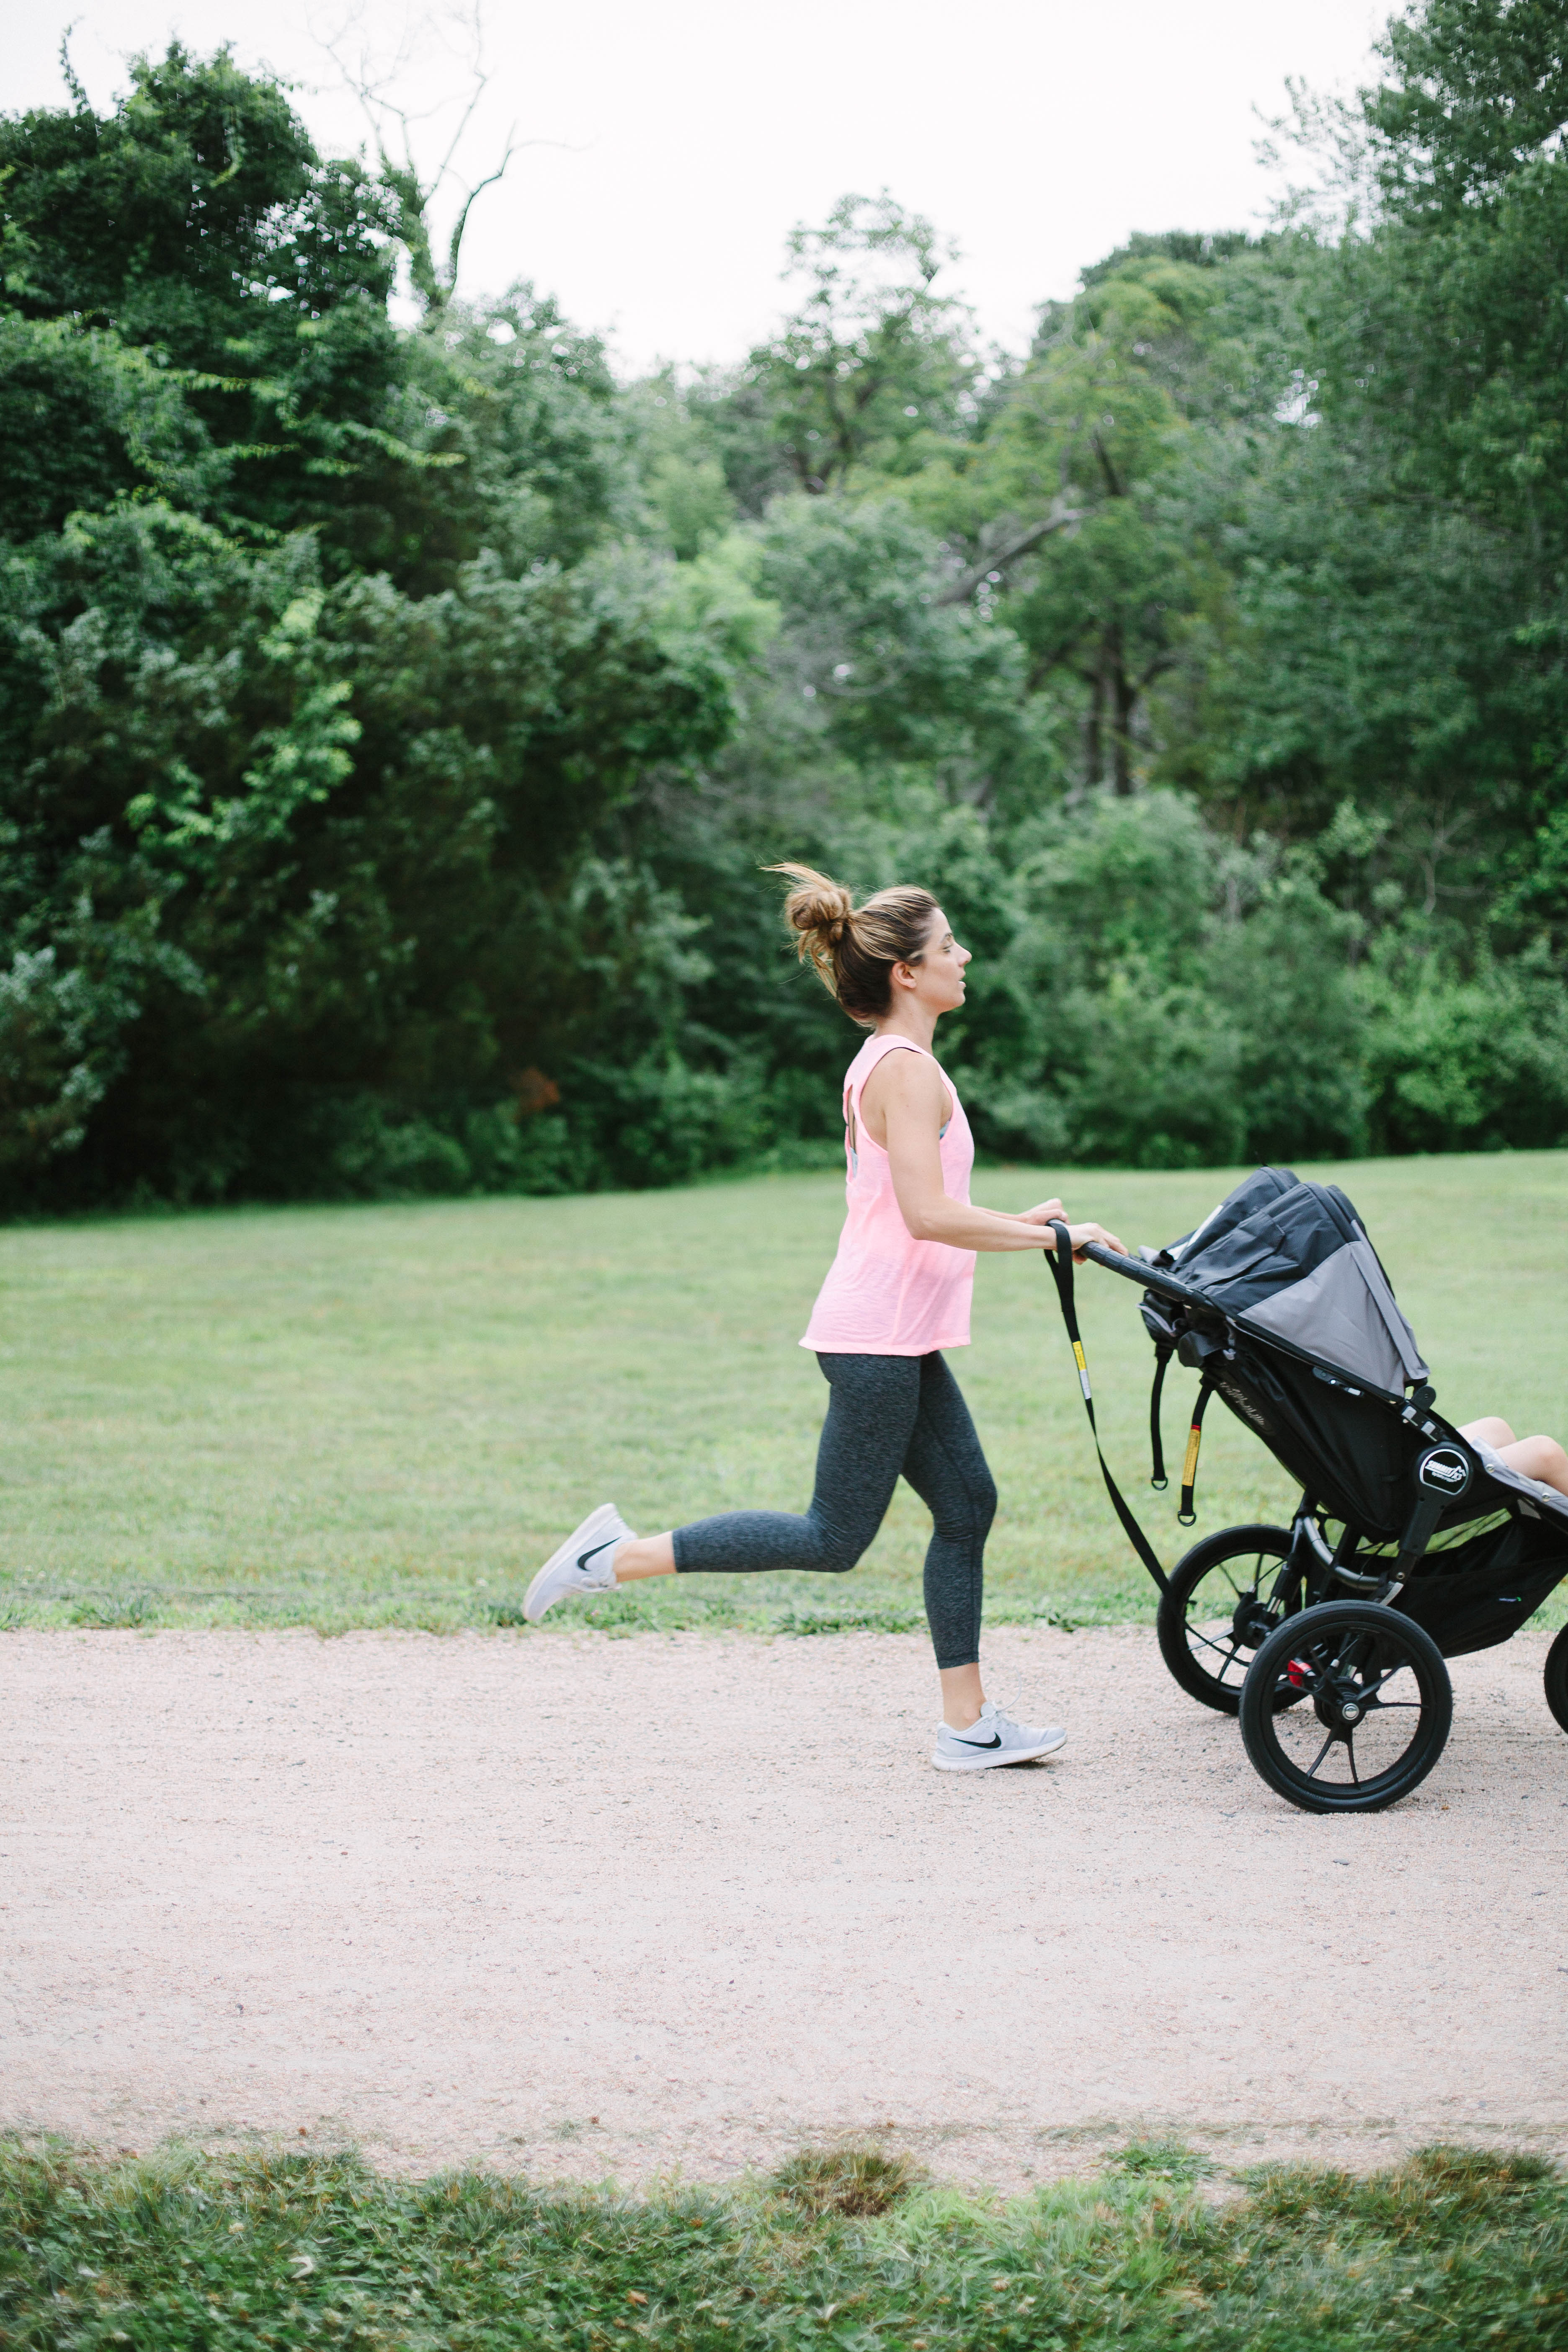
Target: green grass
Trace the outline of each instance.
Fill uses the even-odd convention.
[[[805,1173],[638,1195],[217,1213],[14,1227],[0,1233],[0,1623],[486,1627],[510,1621],[538,1556],[606,1494],[645,1529],[738,1506],[804,1507],[826,1391],[813,1359],[796,1345],[843,1213],[838,1179]],[[1568,1152],[1360,1163],[1331,1171],[1361,1206],[1434,1368],[1441,1407],[1456,1418],[1500,1411],[1522,1428],[1568,1433]],[[973,1348],[955,1360],[1002,1490],[987,1570],[990,1620],[1092,1622],[1148,1613],[1152,1591],[1124,1545],[1100,1486],[1047,1273],[1039,1259],[981,1259]],[[740,1624],[781,1631],[919,1625],[924,1513],[901,1488],[881,1537],[854,1576],[669,1580],[605,1599],[592,1620],[612,1627]],[[1191,1541],[1147,1484],[1148,1349],[1131,1286],[1089,1267],[1079,1277],[1085,1330],[1110,1460],[1167,1559]],[[1003,1171],[976,1182],[983,1201],[1016,1207],[1059,1188],[1075,1213],[1098,1215],[1132,1242],[1168,1240],[1194,1224],[1234,1179],[1223,1172],[1104,1175]],[[1259,1444],[1218,1408],[1205,1428],[1197,1531],[1289,1511],[1291,1490]],[[1168,1451],[1178,1459],[1192,1377],[1173,1367],[1165,1408]]]
[[[790,2347],[1059,2352],[1549,2352],[1568,2344],[1568,2187],[1539,2160],[1436,2149],[1372,2179],[1306,2168],[1259,2173],[1228,2203],[1205,2202],[1190,2161],[1126,2166],[1001,2208],[910,2185],[896,2161],[846,2150],[843,2197],[802,2198],[787,2175],[729,2193],[674,2189],[643,2201],[605,2190],[554,2195],[496,2178],[460,2175],[413,2185],[375,2179],[351,2158],[182,2158],[103,2166],[66,2156],[0,2155],[0,2346],[40,2352],[127,2345],[153,2352],[327,2345],[439,2352],[595,2352],[656,2342],[694,2352],[779,2352]]]

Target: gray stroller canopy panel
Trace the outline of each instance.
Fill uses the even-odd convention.
[[[1263,1169],[1237,1187],[1194,1233],[1159,1254],[1159,1258],[1213,1306],[1244,1328],[1255,1328],[1356,1380],[1395,1397],[1428,1375],[1415,1339],[1353,1206],[1337,1187],[1300,1181],[1289,1170]]]

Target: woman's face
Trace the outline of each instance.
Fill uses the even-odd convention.
[[[958,1008],[965,1000],[964,972],[972,952],[956,941],[945,914],[939,909],[933,915],[921,963],[901,968],[911,974],[916,1000],[936,1013]]]

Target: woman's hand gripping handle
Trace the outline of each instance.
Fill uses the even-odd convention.
[[[1054,1199],[1021,1213],[1025,1222],[1052,1228],[1050,1238],[1043,1241],[1042,1247],[1054,1252],[1058,1245],[1057,1233],[1066,1231],[1075,1263],[1085,1263],[1085,1253],[1090,1245],[1099,1245],[1122,1256],[1129,1255],[1125,1244],[1097,1222],[1066,1224],[1064,1205],[1059,1199]]]

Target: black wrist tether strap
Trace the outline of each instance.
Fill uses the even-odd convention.
[[[1053,1222],[1051,1227],[1056,1242],[1056,1250],[1045,1253],[1056,1286],[1106,1488],[1122,1527],[1138,1557],[1162,1591],[1166,1591],[1168,1580],[1160,1561],[1117,1486],[1100,1447],[1087,1361],[1079,1333],[1074,1298],[1074,1272],[1071,1244],[1065,1223]]]

